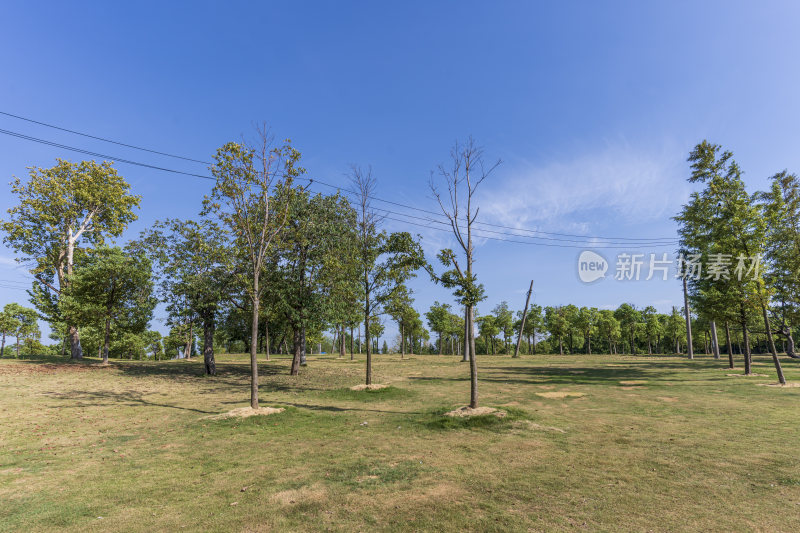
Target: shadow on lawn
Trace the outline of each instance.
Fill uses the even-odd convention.
[[[143,393],[136,391],[115,392],[111,391],[72,391],[65,393],[48,392],[43,395],[56,400],[63,400],[73,402],[77,402],[73,405],[59,406],[61,408],[81,408],[91,406],[148,406],[169,408],[195,412],[203,414],[213,414],[216,412],[156,402],[145,399]]]

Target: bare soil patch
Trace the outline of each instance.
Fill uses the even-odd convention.
[[[729,373],[725,375],[727,376],[734,377],[768,377],[768,375],[753,373],[749,374],[737,373]]]
[[[622,385],[643,385],[648,383],[648,381],[646,380],[624,380],[618,382]]]
[[[445,416],[464,418],[465,417],[488,415],[493,415],[499,418],[505,417],[507,413],[505,411],[490,407],[484,407],[472,408],[465,406],[446,413]]]
[[[368,385],[364,384],[360,384],[349,388],[353,391],[375,390],[385,389],[390,386],[387,384],[372,384]]]
[[[218,419],[237,418],[247,418],[253,416],[266,416],[279,413],[285,410],[284,408],[260,407],[258,409],[254,409],[251,407],[241,407],[218,415],[214,415],[208,418]]]
[[[579,392],[557,391],[553,391],[551,392],[538,392],[535,394],[541,397],[555,399],[571,397],[582,397],[587,394]]]
[[[774,387],[785,388],[789,388],[800,387],[800,382],[787,382],[786,384],[782,384],[778,382],[777,383],[761,384],[757,384],[760,386]]]

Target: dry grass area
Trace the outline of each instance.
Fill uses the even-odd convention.
[[[243,356],[220,356],[218,377],[203,377],[201,361],[128,362],[65,364],[55,359],[0,360],[0,531],[499,531],[608,530],[643,531],[800,531],[800,462],[796,456],[800,432],[800,388],[759,386],[777,381],[766,363],[759,371],[767,376],[742,379],[719,371],[726,363],[705,358],[541,355],[512,359],[506,356],[479,356],[481,405],[505,410],[508,416],[443,417],[468,402],[468,367],[451,356],[376,356],[374,366],[375,379],[390,386],[375,390],[350,391],[363,380],[363,362],[312,356],[297,378],[288,375],[289,360],[279,358],[260,364],[262,406],[285,409],[267,416],[210,418],[248,405],[248,364]],[[789,382],[800,382],[795,361],[784,362]]]

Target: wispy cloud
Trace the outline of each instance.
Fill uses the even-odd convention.
[[[685,174],[683,157],[679,150],[665,150],[649,153],[640,151],[621,143],[607,146],[595,152],[580,155],[566,161],[555,161],[544,165],[518,164],[511,172],[510,177],[483,191],[480,203],[484,218],[517,227],[539,227],[545,230],[553,228],[579,233],[591,232],[591,226],[605,215],[627,222],[661,219],[672,215],[688,195],[688,187],[684,179]]]

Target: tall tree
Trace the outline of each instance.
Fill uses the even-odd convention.
[[[212,220],[205,218],[199,221],[168,219],[162,222],[156,222],[152,228],[142,233],[141,240],[133,244],[133,248],[145,250],[154,263],[160,298],[165,302],[170,318],[168,324],[186,323],[188,341],[184,353],[191,354],[191,340],[193,336],[192,317],[197,316],[202,324],[204,368],[207,375],[215,375],[214,336],[219,312],[235,291],[233,280],[235,268],[230,262],[233,255],[229,245],[229,233]]]
[[[66,316],[74,317],[79,325],[102,325],[103,337],[103,362],[108,362],[112,331],[122,333],[142,334],[146,329],[157,301],[152,295],[151,264],[144,256],[126,253],[122,249],[101,247],[86,256],[81,265],[70,278],[70,282],[62,297],[61,304]]]
[[[449,224],[458,245],[463,253],[461,263],[452,249],[443,249],[437,257],[447,270],[440,276],[436,276],[431,269],[433,279],[440,282],[447,288],[454,289],[454,294],[465,308],[465,343],[464,352],[470,363],[470,408],[478,408],[477,364],[475,354],[474,307],[485,298],[483,286],[477,282],[477,278],[473,270],[474,257],[473,226],[479,214],[479,206],[475,205],[475,195],[478,188],[501,163],[500,159],[492,165],[484,165],[483,151],[471,138],[463,145],[456,143],[450,152],[451,163],[447,168],[443,164],[438,167],[438,181],[443,182],[445,191],[437,183],[436,174],[431,173],[430,188]]]
[[[357,231],[357,259],[360,272],[359,277],[362,289],[363,319],[366,349],[366,370],[365,381],[367,385],[372,384],[372,357],[370,319],[383,312],[383,308],[401,288],[408,279],[415,275],[415,271],[425,265],[424,256],[420,245],[408,232],[397,232],[390,234],[380,228],[381,218],[371,203],[377,181],[372,175],[371,169],[364,170],[354,165],[351,174],[351,180],[356,191]]]
[[[18,205],[8,210],[9,218],[1,223],[5,233],[4,242],[21,256],[18,261],[35,265],[30,271],[34,276],[33,300],[40,312],[53,324],[66,324],[72,359],[81,359],[82,353],[78,330],[73,317],[58,315],[58,304],[62,291],[67,289],[77,256],[87,248],[101,246],[107,238],[119,236],[131,221],[135,220],[134,208],[139,206],[141,197],[129,194],[130,187],[109,162],[84,161],[77,164],[57,158],[57,164],[51,168],[30,168],[29,179],[24,182],[16,176],[12,182],[12,193],[18,197]]]
[[[682,249],[695,250],[716,267],[707,272],[701,283],[724,280],[728,294],[736,294],[738,301],[739,319],[744,337],[745,351],[745,372],[750,374],[750,347],[748,327],[748,314],[753,311],[760,311],[779,381],[783,384],[785,380],[774,344],[768,313],[769,295],[762,271],[759,266],[766,239],[766,221],[753,196],[748,194],[741,176],[742,172],[730,151],[723,151],[721,146],[704,141],[694,148],[689,157],[692,171],[689,181],[706,185],[703,190],[692,195],[690,201],[676,218],[681,224],[680,233]],[[732,259],[736,264],[731,273],[729,263]],[[698,284],[693,290],[702,290],[702,285]]]
[[[321,330],[338,317],[337,302],[330,296],[336,292],[336,285],[347,282],[347,278],[353,274],[352,256],[348,255],[354,248],[355,236],[356,213],[345,198],[338,194],[331,196],[313,195],[303,190],[295,190],[286,200],[290,205],[286,226],[274,249],[277,278],[270,293],[275,299],[292,332],[294,354],[290,370],[290,375],[297,375],[301,364],[305,364],[307,330]]]
[[[266,288],[261,282],[262,273],[270,246],[285,224],[288,213],[289,203],[277,207],[273,206],[272,197],[277,187],[290,189],[294,179],[306,172],[299,164],[301,154],[291,144],[289,140],[277,145],[264,127],[258,130],[259,138],[255,147],[231,142],[218,149],[211,170],[217,181],[210,195],[205,198],[203,214],[214,214],[228,227],[233,235],[236,247],[245,258],[246,269],[238,278],[247,295],[251,310],[251,333],[250,354],[251,376],[251,408],[258,409],[258,368],[257,361],[259,313],[260,302]]]

